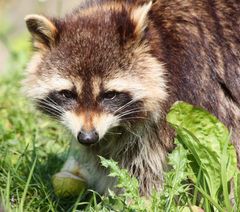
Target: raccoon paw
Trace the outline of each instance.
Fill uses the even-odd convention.
[[[77,196],[81,194],[87,187],[87,184],[85,180],[84,179],[69,172],[64,171],[62,172],[56,173],[52,178],[52,182],[55,194],[59,197],[62,198],[72,196]]]

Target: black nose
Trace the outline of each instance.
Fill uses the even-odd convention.
[[[94,130],[87,132],[83,130],[81,130],[78,135],[77,138],[80,143],[86,145],[90,145],[96,143],[99,139],[99,134]]]

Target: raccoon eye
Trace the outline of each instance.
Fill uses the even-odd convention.
[[[74,99],[76,96],[72,91],[68,90],[62,90],[58,92],[58,94],[67,99]]]
[[[105,100],[111,100],[115,99],[118,93],[119,92],[114,91],[111,91],[107,92],[102,95],[102,99]]]

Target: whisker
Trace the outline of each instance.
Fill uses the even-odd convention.
[[[59,114],[60,116],[62,114],[61,111],[55,110],[54,108],[47,106],[43,105],[39,106],[44,109],[47,109],[49,111],[55,112]]]
[[[121,111],[125,109],[127,107],[134,103],[136,100],[134,100],[134,99],[130,101],[116,110],[115,109],[114,114],[116,114],[116,113]]]
[[[55,105],[59,107],[58,103],[53,100],[53,99],[48,96],[47,99]]]
[[[63,110],[64,112],[63,108],[58,105],[52,98],[48,97],[46,98],[52,103],[54,103],[52,104],[59,108]],[[47,102],[49,101],[44,100]]]
[[[106,132],[106,134],[118,135],[122,135],[122,133],[109,132]]]
[[[47,102],[40,102],[41,105],[39,106],[42,107],[52,109],[53,109],[58,112],[61,113],[65,111],[61,110],[61,108],[55,106]]]
[[[57,104],[52,101],[50,102],[44,99],[40,100],[37,100],[38,103],[43,104],[47,106],[51,107],[59,111],[60,112],[65,112],[65,110],[61,107],[57,105]]]
[[[149,120],[149,121],[151,120],[145,117],[127,117],[129,118],[124,118],[120,120],[126,121],[124,120],[132,120],[136,119]]]
[[[55,111],[51,110],[48,108],[44,108],[44,110],[50,114],[56,116],[54,117],[61,118],[62,117],[61,114]]]
[[[138,107],[134,108],[124,111],[125,112],[136,110],[145,110],[145,108],[143,107]]]
[[[44,109],[48,109],[46,110],[51,111],[58,114],[59,115],[60,115],[64,112],[63,111],[53,105],[46,102],[40,102],[41,105],[39,107]]]
[[[134,110],[130,111],[127,111],[124,113],[117,116],[119,118],[129,115],[141,112],[146,112],[148,111],[138,110]]]
[[[135,108],[129,109],[125,111],[122,112],[124,113],[130,111],[139,110],[143,110],[145,108],[143,107],[139,107]]]

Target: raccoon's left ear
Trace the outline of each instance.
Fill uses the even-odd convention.
[[[150,1],[150,2],[133,9],[131,13],[131,18],[134,23],[135,27],[134,31],[135,37],[136,35],[139,39],[140,36],[141,38],[148,24],[148,14],[152,7],[152,1]]]
[[[32,36],[33,40],[33,45],[36,49],[41,50],[45,50],[50,48],[55,45],[56,38],[58,33],[57,27],[56,26],[52,21],[45,17],[40,15],[27,15],[25,18],[26,24],[28,29]]]

